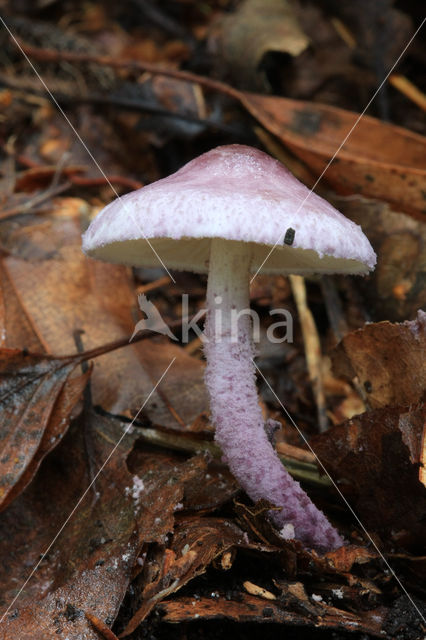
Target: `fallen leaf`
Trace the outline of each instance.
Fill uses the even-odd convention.
[[[125,487],[132,486],[132,477],[126,467],[125,458],[134,441],[134,436],[127,435],[122,441],[67,525],[8,614],[0,628],[0,638],[18,637],[23,640],[41,640],[72,637],[98,638],[91,628],[85,616],[85,611],[91,613],[111,626],[127,587],[138,549],[133,499],[126,495]],[[96,470],[100,468],[123,433],[122,426],[118,421],[112,422],[98,416],[91,416],[89,423],[75,422],[59,447],[45,461],[31,486],[0,517],[0,538],[4,553],[0,576],[3,611],[8,607],[31,571],[61,528],[92,480],[90,456]],[[90,454],[85,448],[90,441]]]
[[[345,545],[334,551],[326,554],[327,562],[330,568],[334,568],[339,573],[346,573],[352,570],[352,567],[356,564],[358,565],[368,563],[373,559],[377,558],[377,553],[370,549],[354,545]]]
[[[33,327],[30,320],[26,314],[20,300],[16,293],[4,267],[2,258],[0,260],[0,343],[2,347],[20,347],[36,353],[44,353],[44,348]]]
[[[4,240],[14,247],[14,254],[5,260],[6,272],[24,312],[47,352],[57,355],[69,354],[75,351],[75,332],[80,330],[85,349],[91,349],[114,340],[131,336],[137,319],[137,300],[130,272],[127,268],[88,259],[82,254],[80,219],[88,216],[89,208],[84,201],[68,198],[56,201],[56,206],[47,217],[39,216],[22,227],[10,227],[1,229]],[[152,422],[166,427],[182,430],[182,426],[173,414],[173,409],[178,407],[179,416],[188,429],[197,416],[207,408],[207,395],[203,379],[203,365],[201,361],[188,355],[178,346],[157,339],[133,345],[119,351],[101,356],[95,363],[92,378],[93,402],[114,413],[129,411],[134,414],[140,408],[141,398],[148,393],[174,358],[174,365],[159,389],[147,403],[144,412]]]
[[[73,637],[98,638],[87,618],[96,619],[110,628],[114,621],[135,567],[142,545],[151,542],[164,549],[165,539],[173,530],[176,507],[183,499],[185,483],[197,475],[202,459],[183,460],[174,458],[173,463],[165,465],[162,457],[148,451],[137,475],[128,469],[126,460],[138,436],[137,429],[124,432],[129,425],[88,412],[75,421],[62,442],[44,462],[31,485],[0,517],[0,538],[6,559],[0,569],[0,580],[3,610],[8,606],[16,594],[17,585],[23,584],[30,572],[70,514],[70,520],[9,613],[0,631],[1,640],[16,636],[23,640],[40,640]],[[93,473],[103,468],[83,501],[77,503],[93,480]]]
[[[351,379],[357,376],[367,395],[367,402],[372,408],[415,403],[420,401],[426,389],[426,312],[419,311],[416,320],[393,324],[386,321],[378,323],[366,324],[363,328],[346,335],[336,348],[332,355],[333,367],[336,375]]]
[[[363,547],[355,545],[346,545],[336,550],[320,556],[315,551],[307,549],[296,539],[284,540],[265,517],[271,506],[264,501],[260,501],[252,507],[250,507],[235,501],[235,508],[237,515],[237,520],[242,528],[247,531],[256,539],[260,541],[262,550],[278,554],[280,563],[285,567],[287,577],[295,578],[298,574],[306,572],[322,574],[340,574],[344,575],[351,571],[354,565],[367,563],[378,557],[376,553]]]
[[[218,508],[233,498],[241,490],[238,482],[227,468],[212,461],[209,465],[207,469],[200,474],[199,481],[192,483],[186,487],[184,504],[185,508],[199,512],[209,512]]]
[[[56,176],[58,169],[56,166],[49,166],[44,165],[28,169],[17,175],[15,186],[15,191],[19,193],[21,192],[30,193],[43,188],[45,189],[49,187]],[[85,171],[85,166],[69,166],[61,168],[61,175],[71,176]]]
[[[384,408],[367,412],[331,429],[326,433],[313,437],[310,442],[315,451],[358,515],[369,532],[376,531],[385,539],[403,545],[417,545],[426,538],[426,489],[419,480],[419,466],[423,426],[426,419],[426,406],[421,404],[417,406]]]
[[[300,27],[292,5],[286,0],[244,0],[234,12],[222,18],[214,28],[212,47],[226,65],[232,76],[238,80],[238,85],[242,88],[260,88],[267,83],[266,78],[259,74],[259,68],[265,55],[269,52],[287,53],[293,56],[297,56],[308,47],[309,41]]]
[[[375,318],[399,321],[415,317],[417,310],[426,307],[426,289],[424,285],[426,277],[426,228],[423,223],[391,208],[387,203],[355,196],[341,197],[329,194],[328,198],[339,211],[361,226],[371,243],[378,257],[376,268],[370,276],[362,282],[362,290],[366,291],[369,305]]]
[[[71,411],[80,397],[88,378],[87,374],[72,378],[71,374],[81,359],[77,357],[58,359],[47,356],[40,356],[17,350],[0,349],[0,399],[2,419],[0,433],[2,445],[2,454],[0,460],[0,510],[4,509],[29,483],[34,476],[43,458],[55,447],[66,432],[69,425]]]
[[[409,213],[425,221],[426,165],[426,145],[424,137],[402,128],[365,115],[360,120],[324,175],[323,180],[337,192],[344,195],[354,193],[392,203],[396,209]],[[319,176],[356,123],[360,115],[333,106],[278,97],[239,92],[239,98],[242,104],[266,129],[275,135],[298,157],[302,159],[315,174]]]

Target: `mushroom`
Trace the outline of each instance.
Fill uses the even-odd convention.
[[[283,165],[260,150],[242,145],[227,145],[212,150],[189,162],[175,173],[112,202],[93,221],[83,237],[83,251],[96,259],[136,266],[154,266],[157,260],[155,253],[166,258],[168,268],[208,273],[206,324],[205,328],[206,384],[209,394],[216,439],[231,470],[252,500],[267,499],[278,507],[270,515],[285,537],[294,537],[323,553],[343,545],[343,539],[281,463],[266,434],[256,387],[249,298],[250,273],[289,274],[365,274],[375,266],[376,257],[371,245],[359,226],[346,218],[323,199],[306,188]]]

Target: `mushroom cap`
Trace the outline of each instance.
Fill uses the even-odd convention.
[[[279,162],[258,149],[243,145],[229,145],[216,148],[194,159],[173,174],[115,200],[103,209],[93,221],[83,236],[83,251],[92,258],[134,266],[158,266],[156,253],[164,260],[168,268],[198,272],[208,272],[211,238],[250,243],[253,257],[250,270],[256,272],[270,252],[276,246],[261,270],[266,273],[342,273],[365,274],[375,266],[376,256],[362,229],[301,183]],[[295,232],[291,246],[283,242],[288,230]]]

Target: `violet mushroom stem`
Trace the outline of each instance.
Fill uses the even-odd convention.
[[[301,540],[306,545],[323,552],[335,549],[343,545],[344,541],[322,512],[315,506],[305,492],[284,467],[268,439],[264,427],[264,422],[257,394],[251,319],[250,312],[249,283],[252,248],[250,243],[213,238],[211,242],[207,296],[207,313],[204,348],[207,362],[205,380],[210,397],[212,418],[216,431],[215,437],[232,472],[253,501],[265,498],[283,509],[271,512],[272,519],[279,528],[284,530],[283,535]]]

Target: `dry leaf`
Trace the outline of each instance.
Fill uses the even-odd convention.
[[[127,587],[138,548],[133,499],[124,492],[133,480],[126,467],[125,458],[134,440],[134,436],[126,436],[49,553],[8,614],[0,629],[0,638],[5,640],[15,637],[25,640],[42,640],[72,637],[84,637],[90,640],[98,639],[85,618],[86,610],[111,626]],[[17,586],[21,586],[68,516],[91,481],[93,472],[91,464],[98,470],[123,432],[121,423],[93,416],[85,424],[81,421],[74,424],[61,444],[45,461],[31,486],[2,515],[0,522],[0,537],[4,555],[0,575],[3,612],[16,594]]]
[[[328,432],[312,438],[311,443],[318,456],[346,496],[367,529],[381,533],[387,541],[390,537],[395,544],[415,544],[426,538],[426,489],[419,480],[418,474],[423,426],[426,419],[426,410],[424,405],[411,408],[390,408],[378,409],[363,414],[329,430]]]
[[[293,56],[297,56],[309,46],[309,40],[301,29],[291,4],[285,0],[246,0],[238,6],[235,12],[224,17],[216,27],[218,34],[214,47],[219,55],[224,61],[231,73],[238,81],[238,86],[248,88],[260,87],[267,82],[265,78],[261,81],[259,77],[259,68],[266,53],[271,52],[287,53]]]
[[[323,180],[339,193],[344,194],[356,193],[368,197],[381,199],[394,204],[396,209],[410,213],[425,221],[426,165],[426,145],[424,137],[397,126],[382,122],[369,116],[362,116],[347,141],[325,173]],[[301,158],[316,175],[320,175],[356,122],[359,115],[333,106],[241,92],[239,96],[241,102],[254,117],[269,131],[277,136],[297,157]]]
[[[183,501],[184,486],[199,475],[199,468],[205,464],[202,458],[183,461],[176,458],[165,464],[163,456],[147,451],[142,464],[139,458],[138,474],[128,470],[126,460],[138,434],[136,430],[124,437],[81,504],[17,602],[0,632],[2,640],[14,635],[18,638],[39,640],[74,637],[96,638],[86,618],[94,617],[110,627],[114,621],[143,544],[151,541],[161,546],[173,530],[176,507]],[[73,426],[61,444],[45,461],[31,486],[4,512],[0,521],[0,538],[6,559],[0,570],[0,583],[3,595],[2,604],[4,610],[16,593],[16,585],[23,582],[92,480],[94,471],[100,469],[123,434],[126,424],[89,413],[84,415]],[[174,570],[178,576],[184,569],[178,561]]]
[[[7,274],[23,309],[47,351],[56,355],[69,354],[76,350],[74,332],[81,331],[85,350],[131,335],[137,318],[137,298],[134,291],[130,271],[123,267],[86,259],[81,250],[80,217],[87,216],[88,208],[83,201],[69,198],[56,201],[56,207],[47,218],[39,216],[24,227],[3,229],[3,238],[14,247],[14,256],[5,260]],[[207,408],[207,396],[203,380],[203,364],[197,359],[190,357],[179,347],[162,340],[133,345],[97,359],[92,376],[92,387],[94,402],[115,413],[131,410],[134,414],[172,360],[177,358],[160,388],[161,397],[155,393],[143,411],[153,422],[179,430],[183,427],[172,414],[175,407],[184,424],[189,426],[198,415]]]
[[[57,445],[68,429],[71,411],[80,397],[88,378],[87,374],[70,378],[73,371],[81,360],[80,356],[59,359],[31,354],[18,350],[2,349],[0,353],[0,389],[1,419],[0,438],[2,445],[2,453],[0,461],[0,510],[4,509],[29,483],[34,476],[43,458]]]
[[[378,256],[377,264],[373,273],[362,284],[362,289],[366,290],[369,302],[375,318],[399,321],[415,317],[417,310],[426,307],[426,228],[423,223],[399,212],[393,210],[387,203],[355,196],[345,197],[338,197],[330,194],[328,197],[337,209],[362,227]]]
[[[367,394],[367,401],[372,408],[415,403],[420,401],[426,389],[426,313],[419,310],[417,319],[399,324],[392,324],[386,321],[367,325],[360,329],[345,336],[332,355],[333,367],[336,374],[351,379],[357,376]]]

